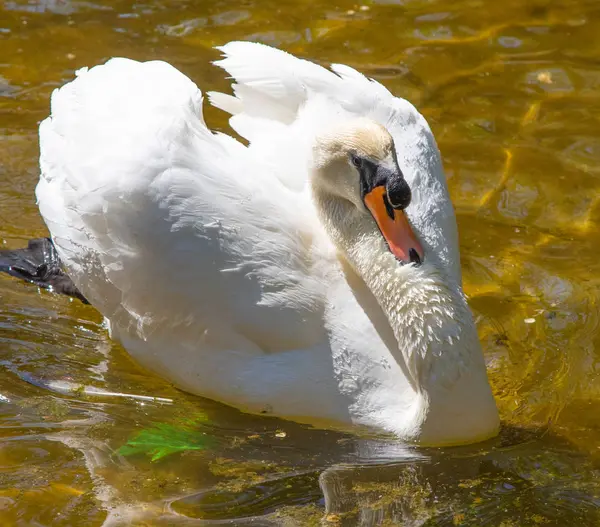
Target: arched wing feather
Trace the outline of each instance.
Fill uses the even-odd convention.
[[[302,140],[336,119],[344,119],[350,116],[368,117],[386,127],[394,138],[399,164],[415,198],[408,214],[423,243],[431,248],[429,254],[440,258],[451,280],[461,283],[460,261],[455,218],[437,144],[426,120],[409,101],[393,96],[383,85],[366,77],[349,66],[333,64],[330,71],[313,63],[299,59],[283,51],[257,43],[231,42],[220,48],[225,57],[216,64],[226,70],[235,80],[234,97],[217,94],[209,94],[214,105],[232,114],[231,126],[251,143],[251,147],[276,165],[283,151],[289,160],[299,156],[305,157],[309,146]],[[302,188],[306,183],[306,173],[301,170],[280,172],[280,179],[289,187],[295,189]]]

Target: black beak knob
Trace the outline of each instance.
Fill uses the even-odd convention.
[[[401,172],[390,175],[386,183],[386,190],[389,202],[394,209],[403,210],[411,203],[411,191],[409,186]]]

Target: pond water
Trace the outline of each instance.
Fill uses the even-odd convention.
[[[324,63],[341,62],[354,66],[416,104],[429,120],[441,148],[460,229],[465,288],[476,317],[503,423],[500,438],[472,447],[418,450],[382,437],[354,436],[319,430],[271,418],[254,417],[179,391],[141,369],[108,336],[95,309],[1,275],[0,280],[0,525],[274,525],[583,526],[600,525],[600,403],[598,303],[600,220],[600,4],[593,0],[378,0],[361,5],[348,0],[292,0],[145,1],[5,0],[0,8],[0,245],[13,248],[47,232],[37,212],[33,192],[37,177],[37,125],[47,114],[50,91],[73,77],[75,69],[120,55],[143,60],[164,58],[207,89],[226,90],[227,82],[209,62],[218,57],[212,47],[234,39],[258,40]],[[206,111],[209,124],[225,130],[227,121],[215,110]],[[95,391],[151,397],[120,397]]]

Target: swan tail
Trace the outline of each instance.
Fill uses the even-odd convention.
[[[53,242],[48,238],[39,238],[30,240],[27,247],[13,250],[0,250],[0,272],[4,272],[14,277],[21,279],[57,293],[77,298],[87,304],[88,302],[64,271]]]

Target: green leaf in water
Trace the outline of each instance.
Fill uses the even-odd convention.
[[[194,425],[207,419],[203,416],[191,422],[174,424],[158,423],[149,428],[142,430],[129,439],[127,443],[119,448],[118,453],[125,456],[140,454],[147,454],[153,462],[173,453],[194,450],[203,450],[211,446],[213,439],[205,433],[198,430]]]

